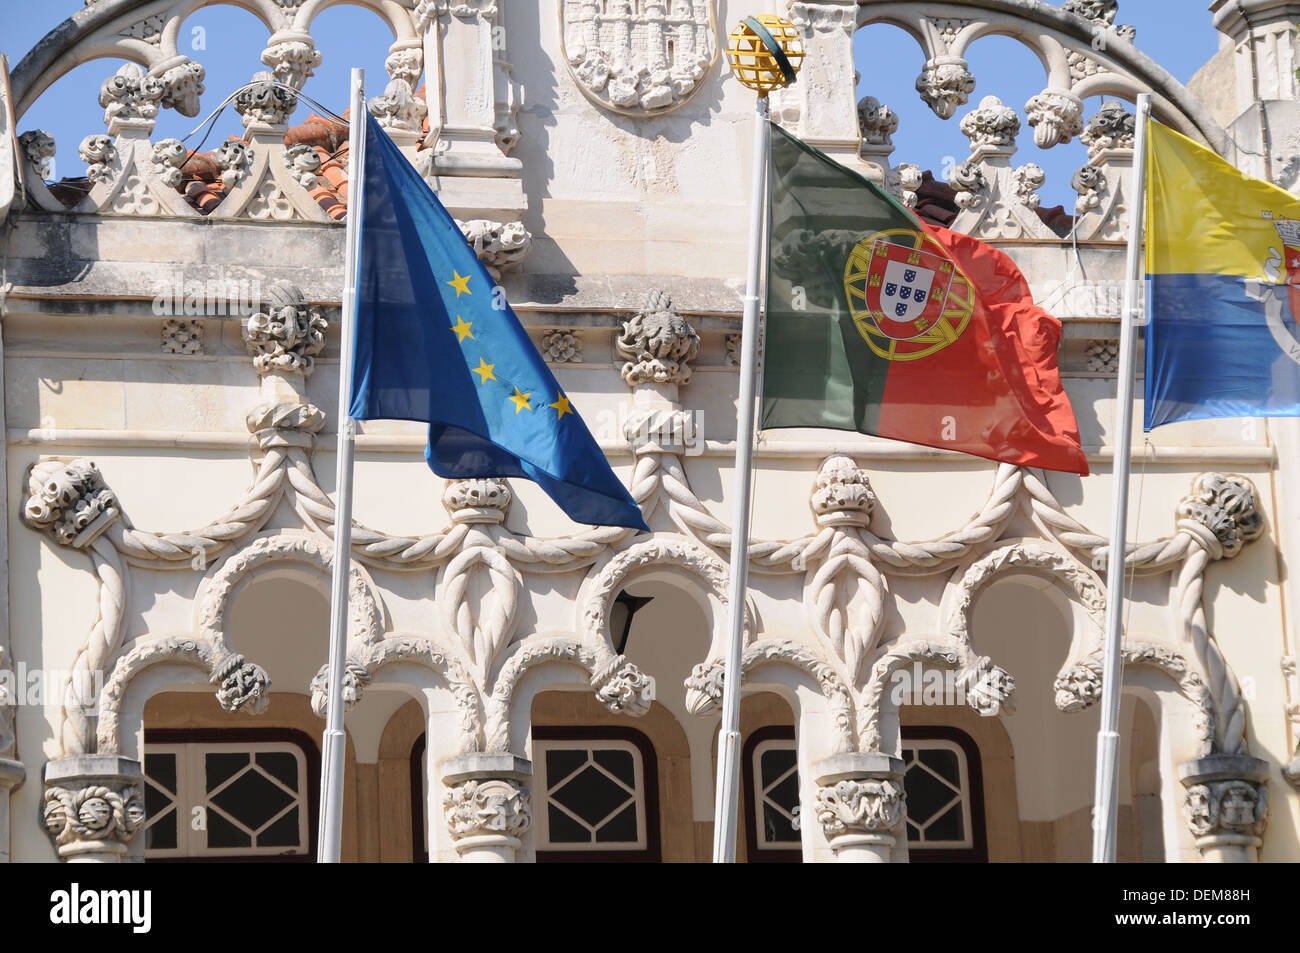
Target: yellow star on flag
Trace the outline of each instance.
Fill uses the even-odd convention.
[[[473,339],[474,335],[471,332],[472,323],[467,323],[458,314],[457,319],[457,324],[451,327],[451,330],[458,334],[458,342],[463,342],[467,337]]]
[[[558,392],[557,401],[548,405],[548,406],[557,410],[557,420],[561,419],[566,413],[573,414],[569,400],[562,392]]]
[[[495,364],[487,364],[483,358],[480,358],[480,367],[472,369],[472,372],[480,375],[481,379],[481,384],[485,384],[489,380],[496,380],[494,373]]]
[[[457,299],[462,293],[472,294],[467,287],[471,276],[460,276],[458,271],[453,270],[454,278],[446,282],[456,290]]]
[[[522,393],[518,387],[515,387],[515,393],[507,398],[516,404],[516,414],[525,409],[530,409],[529,400],[531,393]]]

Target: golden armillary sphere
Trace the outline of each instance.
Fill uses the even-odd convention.
[[[758,17],[747,17],[731,32],[726,49],[727,58],[733,73],[742,84],[764,96],[771,90],[783,88],[793,83],[805,53],[800,32],[790,21],[775,15],[763,15]]]

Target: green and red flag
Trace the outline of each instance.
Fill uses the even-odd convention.
[[[1062,386],[1056,355],[1061,329],[1059,321],[1034,303],[1026,281],[1008,255],[968,236],[923,222],[878,186],[773,125],[767,309],[761,428],[816,427],[855,431],[1032,467],[1088,474],[1073,410]]]

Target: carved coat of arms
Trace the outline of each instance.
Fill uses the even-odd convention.
[[[713,0],[562,0],[560,7],[562,44],[569,69],[582,92],[597,105],[625,115],[640,116],[664,113],[682,104],[697,90],[718,57]]]

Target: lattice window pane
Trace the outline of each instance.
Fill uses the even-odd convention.
[[[971,799],[965,755],[959,746],[946,740],[910,740],[902,753],[905,768],[904,781],[907,800],[907,836],[911,850],[972,847],[970,808]]]
[[[639,750],[629,742],[612,740],[595,742],[573,741],[535,741],[535,757],[542,774],[538,788],[545,792],[545,811],[539,813],[539,849],[567,850],[584,849],[603,850],[644,848],[646,841],[643,766]]]

